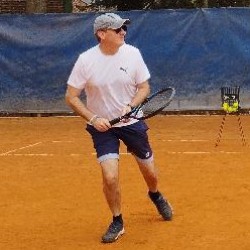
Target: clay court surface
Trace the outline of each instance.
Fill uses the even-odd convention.
[[[176,116],[172,115],[155,117],[148,121],[150,128],[149,134],[159,172],[160,189],[171,201],[175,214],[172,222],[163,222],[147,196],[147,189],[132,156],[126,152],[125,146],[121,145],[120,176],[122,193],[123,213],[126,234],[114,244],[102,245],[100,239],[111,220],[111,215],[102,194],[101,173],[90,138],[85,129],[85,122],[78,117],[0,118],[1,141],[0,146],[0,250],[78,250],[82,249],[163,250],[250,250],[250,147],[243,147],[236,115],[227,117],[221,141],[218,147],[214,146],[223,116]],[[250,116],[241,116],[241,118],[246,140],[250,139]]]

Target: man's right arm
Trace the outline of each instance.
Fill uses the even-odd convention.
[[[98,131],[103,132],[108,130],[111,126],[108,120],[104,118],[99,117],[95,114],[92,113],[84,104],[80,99],[80,96],[82,91],[69,85],[68,84],[65,96],[65,100],[69,107],[71,107],[75,112],[77,114],[84,118],[84,119],[92,124]]]
[[[73,110],[75,111],[75,113],[79,115],[85,119],[85,120],[90,121],[92,117],[96,116],[95,115],[87,109],[87,108],[81,100],[80,101],[81,90],[76,88],[69,85],[68,84],[65,96],[65,100],[67,105]]]

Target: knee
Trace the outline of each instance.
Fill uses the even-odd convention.
[[[114,188],[118,186],[118,177],[114,175],[110,174],[111,175],[105,176],[104,181],[104,189],[106,188],[110,189]]]

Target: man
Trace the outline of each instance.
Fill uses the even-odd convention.
[[[122,19],[119,15],[112,13],[107,13],[99,16],[95,19],[94,26],[94,32],[99,43],[81,54],[75,64],[68,80],[68,85],[66,93],[66,102],[74,111],[88,121],[86,129],[92,137],[93,143],[97,153],[97,158],[100,164],[103,178],[103,191],[111,212],[113,216],[113,220],[102,238],[102,243],[107,243],[114,242],[118,237],[124,233],[124,229],[121,208],[121,197],[119,183],[119,151],[120,139],[124,142],[127,147],[128,151],[132,153],[136,160],[149,190],[148,195],[155,205],[164,220],[172,220],[172,210],[170,205],[158,190],[156,168],[155,170],[152,151],[148,141],[147,130],[148,128],[144,121],[139,121],[135,119],[125,119],[112,127],[108,121],[130,112],[132,108],[138,105],[149,95],[150,89],[148,81],[150,74],[138,49],[124,42],[128,24],[130,23],[130,19]],[[87,99],[85,105],[80,99],[80,94],[84,89]]]

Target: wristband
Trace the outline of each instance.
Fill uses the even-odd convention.
[[[92,126],[97,119],[98,117],[98,115],[94,115],[89,121],[89,122]]]
[[[131,111],[134,107],[132,105],[128,104],[126,105],[129,106],[131,109]]]

